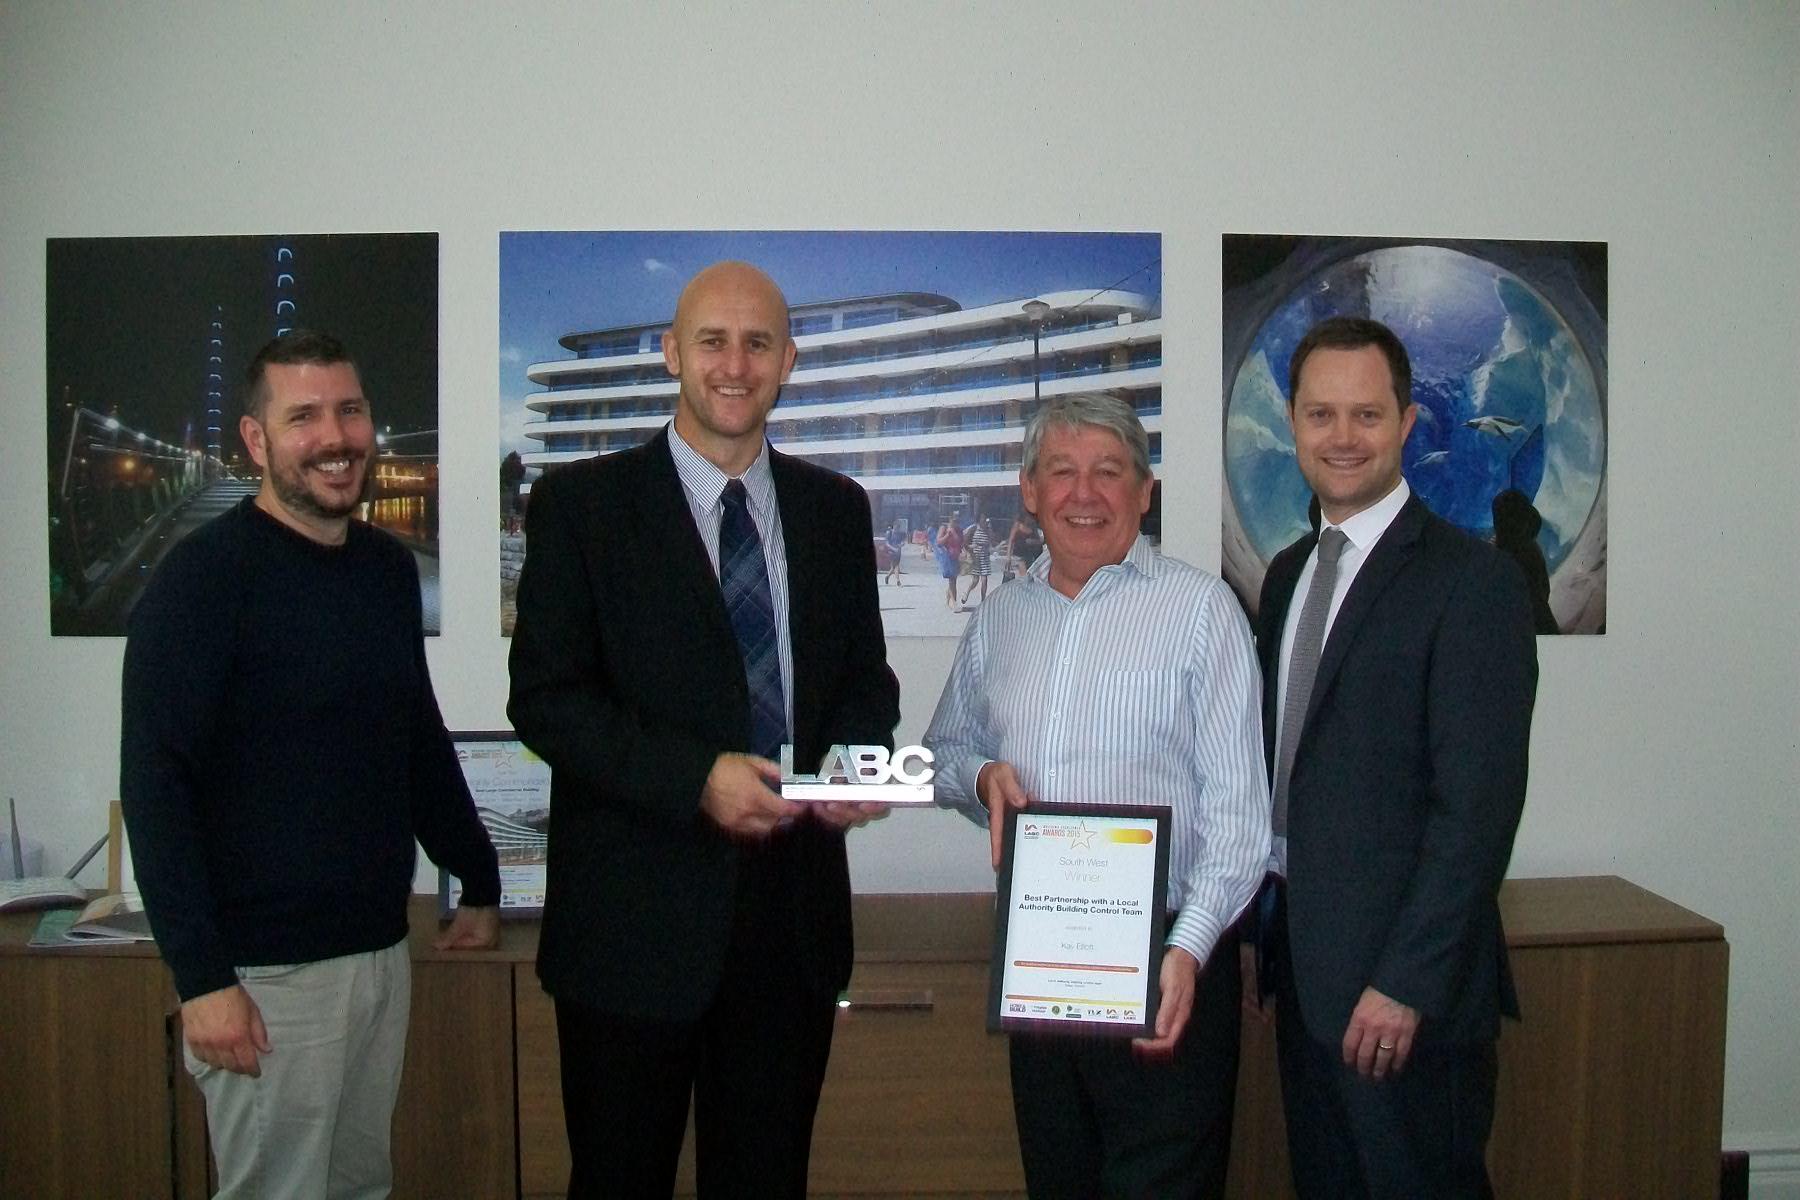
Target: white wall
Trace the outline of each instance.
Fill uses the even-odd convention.
[[[506,647],[495,631],[496,231],[510,229],[782,227],[1140,229],[1164,232],[1166,539],[1173,553],[1216,565],[1219,503],[1219,234],[1230,231],[1607,240],[1610,248],[1610,633],[1544,642],[1531,790],[1513,874],[1619,873],[1724,923],[1734,950],[1725,1120],[1728,1143],[1757,1149],[1758,1194],[1800,1195],[1800,1074],[1791,985],[1799,975],[1800,648],[1789,599],[1800,585],[1796,537],[1797,109],[1800,19],[1791,5],[1545,4],[1502,6],[1180,5],[678,5],[102,5],[13,0],[0,7],[0,438],[11,451],[0,589],[0,793],[17,796],[51,863],[64,863],[97,832],[116,780],[118,641],[49,638],[44,509],[44,238],[55,236],[434,230],[441,233],[445,633],[430,649],[444,710],[453,727],[502,725]],[[974,889],[987,884],[981,837],[946,814],[906,814],[855,836],[860,889]],[[892,645],[905,693],[904,739],[921,733],[951,656],[949,642]]]

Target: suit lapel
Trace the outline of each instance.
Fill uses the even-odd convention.
[[[806,701],[810,696],[814,665],[808,654],[816,639],[797,636],[796,631],[819,627],[819,621],[830,619],[816,612],[814,607],[826,601],[820,582],[820,556],[828,551],[819,544],[819,524],[805,511],[807,500],[790,459],[770,447],[770,465],[781,519],[787,575],[788,621],[793,667],[793,706],[794,736],[799,740],[806,725]]]
[[[795,536],[798,531],[809,526],[802,514],[804,502],[799,493],[798,479],[788,457],[770,448],[770,467],[782,520],[784,551],[787,563],[791,593],[800,589],[793,585],[793,581],[805,577],[812,568],[817,539]],[[794,610],[795,599],[790,595],[790,613]],[[800,624],[790,616],[790,627]]]
[[[1359,570],[1338,611],[1323,648],[1303,730],[1310,728],[1321,703],[1344,660],[1362,622],[1396,575],[1414,553],[1426,513],[1423,502],[1415,495],[1410,497]]]
[[[1262,700],[1266,764],[1272,766],[1274,760],[1276,729],[1278,721],[1278,696],[1283,635],[1298,577],[1312,551],[1316,536],[1309,534],[1295,544],[1293,552],[1279,557],[1271,566],[1267,611],[1259,613],[1259,621],[1263,634],[1258,647],[1265,683]]]

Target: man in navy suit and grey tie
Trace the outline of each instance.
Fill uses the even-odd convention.
[[[1289,408],[1300,469],[1320,502],[1321,526],[1277,555],[1265,578],[1256,622],[1264,676],[1264,723],[1274,785],[1275,875],[1263,912],[1264,981],[1273,987],[1285,1112],[1295,1186],[1301,1198],[1491,1196],[1483,1155],[1493,1115],[1499,1018],[1519,1015],[1496,901],[1523,805],[1537,669],[1530,604],[1518,569],[1497,550],[1431,514],[1401,478],[1401,450],[1416,418],[1407,351],[1390,329],[1370,319],[1337,317],[1313,327],[1289,361]]]
[[[683,292],[661,349],[677,386],[672,423],[642,445],[550,472],[530,493],[527,558],[520,580],[508,712],[521,738],[552,767],[551,855],[537,974],[555,1003],[573,1197],[670,1195],[692,1097],[699,1195],[801,1197],[836,1008],[851,967],[850,899],[843,831],[873,815],[867,805],[802,806],[782,799],[776,756],[791,741],[798,762],[818,763],[832,744],[888,744],[898,717],[898,685],[886,664],[868,500],[850,479],[772,451],[764,435],[767,418],[796,359],[785,299],[767,275],[745,263],[719,263],[697,274]]]

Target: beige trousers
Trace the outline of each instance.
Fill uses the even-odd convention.
[[[410,1002],[410,962],[405,940],[388,949],[298,965],[238,968],[239,978],[262,1015],[273,1050],[261,1058],[261,1077],[253,1078],[204,1065],[183,1047],[186,1064],[205,1098],[211,1144],[219,1175],[218,1200],[377,1200],[391,1191],[390,1134],[403,1061]]]

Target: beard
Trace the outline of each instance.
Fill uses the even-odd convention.
[[[315,454],[291,469],[279,468],[271,469],[269,474],[276,496],[289,510],[328,520],[335,520],[350,516],[370,496],[372,478],[366,468],[366,455],[347,450],[328,453]],[[336,458],[347,458],[352,468],[362,470],[360,485],[351,498],[340,502],[334,498],[313,492],[306,479],[306,472],[317,463]]]

